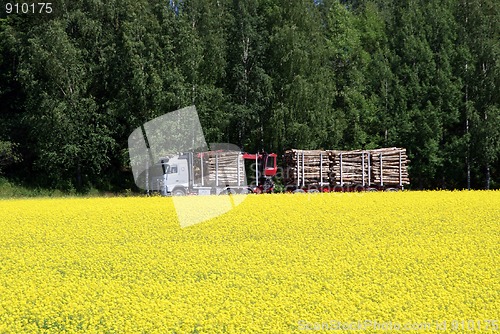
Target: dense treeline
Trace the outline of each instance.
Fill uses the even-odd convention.
[[[247,151],[266,150],[281,153],[287,148],[316,149],[367,149],[391,145],[407,147],[411,162],[410,176],[413,188],[500,188],[500,15],[498,2],[491,0],[396,1],[274,0],[108,0],[62,0],[53,4],[53,13],[9,15],[0,21],[0,167],[7,177],[33,185],[66,189],[84,189],[90,186],[106,189],[130,187],[132,176],[128,169],[127,139],[132,130],[156,116],[193,104],[197,106],[208,142],[231,142]]]

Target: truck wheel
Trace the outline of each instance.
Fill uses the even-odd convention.
[[[241,189],[242,190],[238,193],[243,194],[252,194],[254,193],[252,189],[249,187]]]
[[[306,192],[302,189],[297,189],[292,192],[295,194],[303,194]]]
[[[222,190],[219,194],[220,195],[235,195],[237,194],[236,190],[232,189],[226,189]]]
[[[395,188],[388,188],[384,190],[387,192],[396,192],[399,190]]]
[[[185,193],[184,189],[179,188],[172,190],[172,196],[184,196],[186,195],[186,191]]]

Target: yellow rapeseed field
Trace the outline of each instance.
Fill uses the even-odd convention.
[[[391,332],[411,329],[423,332],[442,332],[444,328],[458,333],[473,329],[477,332],[494,332],[498,327],[500,299],[500,192],[419,192],[293,195],[251,195],[232,211],[203,223],[184,228],[180,227],[171,197],[1,200],[0,206],[0,333],[267,333],[310,332],[314,330],[356,330],[366,332]]]

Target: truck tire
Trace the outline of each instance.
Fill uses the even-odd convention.
[[[254,191],[249,187],[245,187],[247,188],[242,188],[240,192],[238,193],[243,194],[254,194]]]
[[[303,194],[306,192],[302,189],[296,189],[292,192],[295,194]]]
[[[185,196],[186,194],[185,190],[182,188],[177,188],[172,191],[172,196]]]
[[[218,194],[221,195],[236,195],[237,193],[238,192],[234,189],[228,188],[223,190]]]

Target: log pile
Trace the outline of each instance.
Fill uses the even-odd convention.
[[[315,150],[287,150],[284,155],[284,184],[289,185],[301,186],[340,185],[359,185],[396,186],[409,184],[407,151],[402,148],[391,147],[372,150],[355,150],[351,151],[329,150],[325,151]]]
[[[206,162],[206,175],[209,184],[217,186],[223,186],[230,185],[234,186],[246,184],[245,168],[243,156],[240,152],[234,151],[227,151],[217,152],[212,151],[204,153],[204,158]],[[239,176],[239,182],[237,181]]]
[[[319,186],[324,184],[327,185],[330,183],[329,176],[330,164],[327,151],[317,150],[299,150],[293,149],[291,150],[287,150],[284,155],[284,180],[285,184],[296,185],[300,185]]]
[[[352,151],[335,151],[328,151],[330,163],[330,180],[331,184],[367,184],[369,180],[369,152],[360,150]]]
[[[406,149],[402,148],[390,147],[392,148],[384,148],[372,150],[370,151],[371,155],[371,160],[372,182],[379,185],[381,184],[386,185],[399,185],[401,176],[402,185],[409,184],[408,165],[409,161],[406,154]],[[400,156],[401,158],[401,171],[400,168]]]

